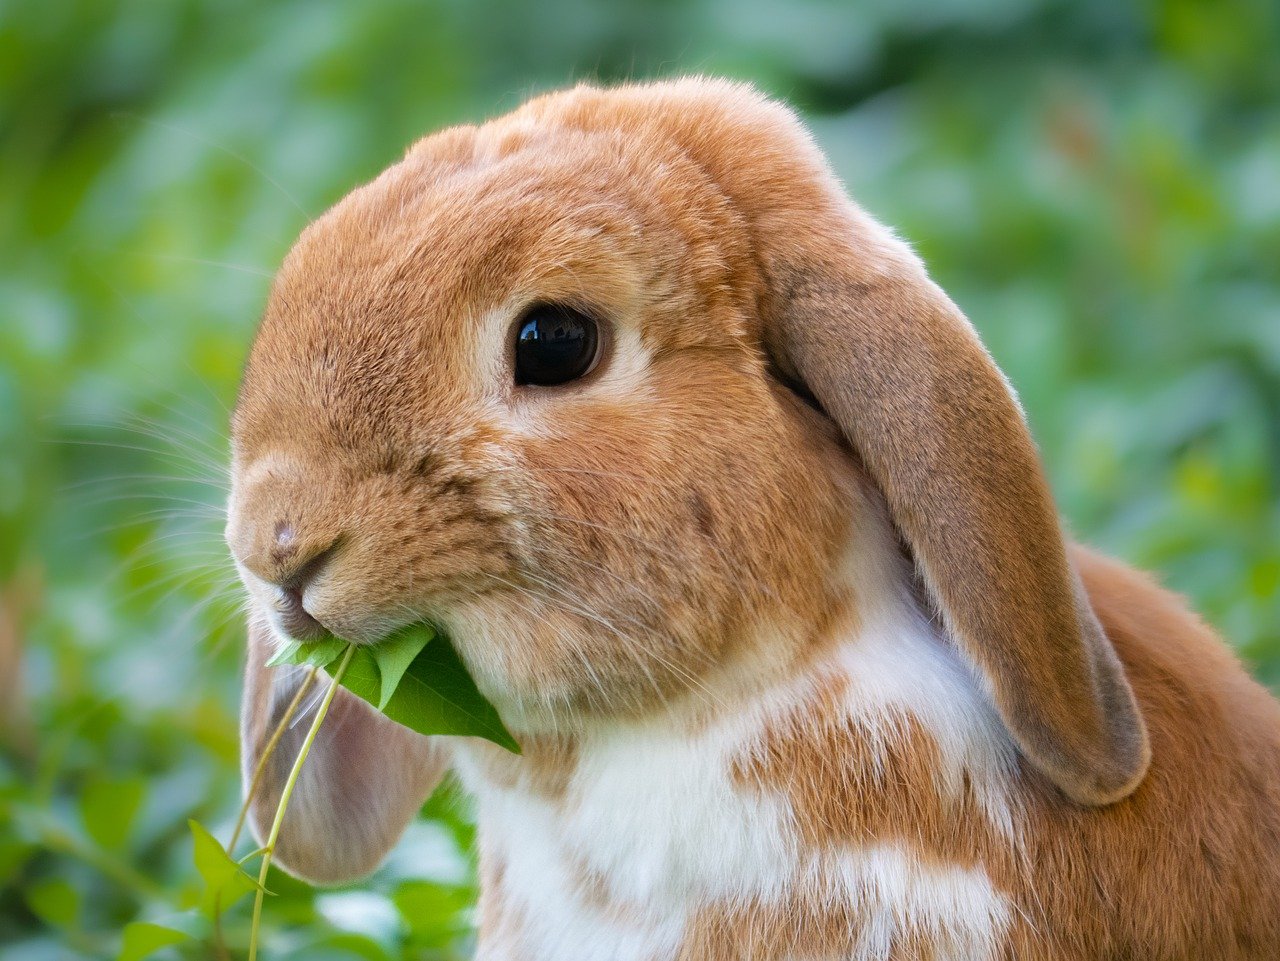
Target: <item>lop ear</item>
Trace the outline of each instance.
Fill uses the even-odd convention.
[[[1122,667],[1068,558],[1057,514],[1033,443],[1007,383],[962,315],[903,247],[866,219],[850,215],[829,225],[832,233],[812,257],[775,263],[766,319],[769,350],[784,373],[801,381],[852,444],[877,482],[951,636],[985,683],[988,694],[1024,756],[1068,796],[1083,804],[1105,804],[1124,798],[1137,787],[1150,761],[1146,730]]]
[[[443,774],[448,760],[443,746],[393,722],[346,689],[339,689],[304,765],[281,828],[274,860],[285,870],[312,883],[331,884],[356,879],[372,872],[403,832]],[[268,627],[253,615],[249,625],[249,651],[241,719],[242,773],[246,792],[265,747],[309,671],[291,666],[265,667],[274,647]],[[311,723],[314,709],[331,680],[322,672],[300,702],[293,724],[286,727],[265,767],[249,813],[251,827],[260,844],[266,841],[283,786]]]
[[[1124,671],[1067,557],[1058,517],[1035,448],[1010,389],[961,312],[933,282],[908,248],[849,201],[809,136],[789,110],[738,84],[693,79],[604,93],[581,91],[565,112],[576,124],[614,122],[625,112],[628,126],[679,146],[741,215],[761,283],[758,298],[764,344],[783,374],[801,382],[838,426],[875,478],[953,639],[983,681],[990,699],[1025,758],[1073,800],[1105,805],[1134,791],[1150,762],[1146,730]]]

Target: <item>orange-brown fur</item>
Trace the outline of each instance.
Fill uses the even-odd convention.
[[[651,656],[638,666],[628,657],[598,685],[582,688],[578,653],[560,640],[583,620],[560,609],[521,619],[535,634],[516,665],[483,663],[494,651],[470,651],[509,688],[536,680],[531,700],[555,694],[571,708],[609,710],[689,687],[687,679],[734,641],[756,598],[741,585],[760,582],[791,609],[816,609],[826,601],[811,594],[835,555],[844,527],[838,485],[828,481],[831,442],[811,437],[794,405],[759,376],[761,359],[744,339],[746,252],[727,265],[722,237],[733,221],[719,196],[670,196],[688,180],[673,175],[664,193],[651,177],[656,158],[625,149],[621,133],[574,139],[550,162],[541,143],[524,148],[537,155],[539,185],[529,189],[530,156],[505,154],[526,144],[499,129],[476,132],[475,152],[501,159],[428,176],[435,143],[412,149],[404,166],[362,189],[306,231],[282,269],[248,367],[234,424],[238,457],[266,448],[295,454],[305,466],[252,488],[237,515],[260,522],[232,525],[231,541],[254,573],[275,580],[273,567],[255,568],[283,513],[299,529],[331,541],[359,519],[360,537],[341,544],[343,595],[357,594],[370,612],[412,598],[419,583],[441,607],[465,605],[468,591],[498,592],[532,566],[578,585],[593,576],[572,561],[589,557],[614,573],[578,603],[603,615],[615,609],[644,633]],[[580,301],[618,319],[642,317],[650,348],[666,361],[649,371],[650,406],[583,400],[566,391],[561,416],[574,427],[545,437],[502,437],[464,393],[469,372],[448,369],[469,329],[459,320],[535,294],[538,299]],[[342,602],[318,615],[343,636],[378,636],[387,629],[382,618],[359,624]],[[719,521],[717,535],[682,547],[674,565],[666,555],[710,515]],[[762,556],[749,545],[787,540],[795,529],[811,535],[778,555]],[[692,437],[708,439],[696,462],[684,455]],[[661,159],[682,174],[680,152],[668,147]],[[736,512],[730,505],[739,497],[753,499],[758,511]],[[695,604],[685,599],[691,574],[701,579]],[[602,206],[597,196],[606,185],[623,193]],[[616,578],[644,587],[644,594],[618,591]],[[555,473],[565,463],[580,468],[568,478]],[[437,358],[442,365],[412,363],[418,356]]]
[[[1018,406],[957,308],[928,279],[909,251],[848,201],[789,111],[738,85],[696,80],[602,91],[587,86],[534,101],[500,120],[441,133],[411,147],[403,162],[354,192],[304,232],[279,274],[251,356],[233,426],[236,480],[227,537],[260,611],[276,585],[317,564],[306,609],[337,634],[370,643],[404,622],[428,617],[443,626],[524,744],[524,759],[469,749],[478,779],[557,807],[582,760],[576,738],[586,730],[661,714],[695,727],[811,670],[823,653],[857,633],[863,612],[837,574],[850,540],[887,512],[898,540],[883,548],[914,563],[910,587],[961,655],[1020,753],[1011,789],[1019,819],[1014,835],[995,829],[967,790],[949,796],[936,782],[938,733],[927,730],[906,707],[890,718],[896,736],[874,752],[836,707],[844,680],[831,676],[732,762],[738,790],[787,797],[801,843],[816,853],[883,840],[901,844],[923,863],[980,870],[1018,910],[1002,950],[1010,958],[1267,958],[1280,946],[1280,712],[1220,642],[1176,601],[1129,570],[1066,544]],[[693,905],[680,957],[849,956],[866,918],[798,887],[773,902]],[[538,391],[516,388],[507,354],[493,347],[522,309],[533,302],[569,303],[605,318],[605,358],[582,382]],[[370,774],[332,801],[369,817],[360,866],[390,845],[414,799]],[[529,918],[507,902],[503,861],[482,843],[482,938],[492,957],[518,956]],[[260,640],[251,659],[245,740],[251,757],[264,729],[267,675]],[[627,914],[584,865],[574,888],[588,910]],[[377,736],[381,719],[351,714],[368,726],[366,773],[397,761]],[[929,958],[938,950],[918,930],[903,930],[893,959]],[[305,842],[284,863],[320,879],[343,876],[342,863],[313,866]],[[390,812],[366,813],[372,791],[398,791]]]
[[[1153,763],[1142,785],[1126,800],[1099,810],[1064,804],[1060,794],[1025,764],[1021,772],[1023,828],[1016,844],[992,827],[969,794],[949,799],[936,787],[937,743],[907,714],[898,719],[900,733],[890,751],[871,756],[859,729],[846,723],[820,724],[820,718],[835,716],[830,703],[805,703],[782,727],[768,732],[763,750],[740,760],[739,777],[754,789],[784,791],[792,801],[802,833],[815,849],[893,840],[907,844],[927,860],[982,869],[1017,901],[1020,917],[1006,955],[1019,961],[1090,961],[1097,958],[1238,959],[1272,957],[1280,944],[1280,857],[1280,708],[1176,597],[1130,569],[1077,548],[1075,555],[1094,606],[1125,664],[1152,734]],[[822,916],[829,908],[791,904],[757,909],[745,927],[714,914],[706,923],[753,939],[762,958],[776,956],[781,940],[761,943],[760,924],[827,932]],[[726,957],[757,957],[733,939]]]

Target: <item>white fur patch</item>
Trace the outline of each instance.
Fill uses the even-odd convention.
[[[934,772],[936,787],[944,797],[955,800],[969,789],[994,828],[1012,840],[1017,834],[1018,811],[1010,790],[1017,762],[1015,749],[996,712],[981,693],[979,681],[955,651],[936,637],[919,614],[899,612],[871,618],[857,639],[841,648],[838,657],[847,681],[846,710],[871,745],[886,744],[901,730],[894,721],[906,715],[914,717],[938,744],[940,765]],[[913,630],[902,627],[914,620]]]
[[[955,867],[924,864],[899,845],[880,845],[848,853],[839,859],[835,889],[828,893],[828,899],[860,905],[866,923],[858,933],[856,952],[849,961],[888,961],[894,946],[907,936],[924,937],[933,947],[935,961],[986,961],[997,956],[1002,935],[1010,920],[1011,908],[982,872]]]
[[[820,896],[858,906],[867,926],[859,933],[857,961],[887,958],[892,945],[907,935],[926,935],[946,960],[975,961],[995,956],[1012,909],[980,871],[923,863],[906,848],[890,845],[838,852],[804,852],[784,798],[755,795],[730,781],[730,758],[749,747],[769,710],[716,725],[693,737],[658,728],[634,728],[586,743],[564,802],[557,803],[484,784],[464,762],[463,775],[479,797],[481,829],[489,846],[505,864],[504,895],[527,918],[527,958],[635,961],[673,956],[692,913],[700,906],[779,903],[789,892],[822,886]],[[991,726],[996,723],[959,666],[930,654],[910,639],[866,636],[841,652],[851,682],[848,708],[873,740],[891,736],[890,726],[878,727],[889,709],[908,707],[938,739],[947,765],[938,772],[940,791],[961,792],[966,773],[993,825],[1013,835],[1017,821],[1005,789],[1011,756]],[[612,912],[581,900],[582,883],[598,883]]]
[[[783,829],[787,814],[780,801],[758,799],[734,787],[729,778],[729,755],[745,734],[734,725],[716,727],[697,737],[676,736],[667,726],[631,728],[592,740],[584,751],[564,801],[560,804],[476,784],[463,763],[462,774],[477,791],[485,842],[505,861],[504,893],[529,917],[529,958],[629,961],[673,956],[692,907],[716,901],[778,896],[798,861],[792,832]],[[620,915],[580,904],[580,886],[587,877],[604,886],[604,899],[625,909]]]
[[[900,589],[904,572],[893,563],[865,564],[852,559],[848,569],[858,597],[861,629],[805,675],[745,702],[740,711],[690,732],[671,718],[592,733],[579,744],[578,763],[563,798],[556,802],[493,785],[463,756],[459,771],[479,799],[480,826],[487,846],[505,866],[502,899],[525,918],[524,960],[651,961],[675,956],[689,922],[699,909],[779,904],[798,894],[832,905],[847,904],[862,922],[851,961],[882,961],[908,937],[932,943],[943,961],[981,961],[998,956],[1014,908],[981,871],[924,860],[899,843],[823,850],[806,849],[785,794],[761,794],[734,781],[733,765],[761,745],[766,724],[788,715],[812,696],[819,678],[840,675],[844,681],[843,719],[863,732],[869,746],[890,748],[910,715],[938,741],[942,763],[935,775],[938,792],[957,800],[968,790],[993,826],[1016,846],[1020,817],[1010,789],[1017,756],[997,716],[982,695],[978,680]],[[591,886],[600,897],[582,897]]]
[[[685,738],[647,729],[611,738],[583,757],[574,779],[569,812],[565,815],[564,835],[595,872],[607,879],[611,898],[663,914],[678,912],[688,903],[756,897],[770,900],[782,893],[786,877],[796,864],[796,845],[785,825],[788,813],[780,799],[759,798],[730,782],[732,750],[741,746],[745,732],[734,727],[714,727],[701,736]]]
[[[481,791],[479,815],[486,844],[503,863],[503,895],[510,909],[519,912],[523,923],[520,938],[521,953],[509,957],[488,952],[482,935],[476,961],[550,961],[569,958],[587,961],[644,961],[675,954],[682,926],[680,918],[621,917],[582,902],[574,871],[579,854],[564,836],[563,828],[549,804],[508,791]]]

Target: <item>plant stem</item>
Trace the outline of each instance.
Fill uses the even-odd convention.
[[[234,858],[234,851],[246,822],[247,816],[257,792],[266,767],[304,697],[314,683],[319,667],[313,667],[298,688],[264,747],[257,762],[226,849],[229,856]],[[225,943],[222,930],[221,890],[215,896],[213,906],[214,940],[217,955],[220,961],[231,961]],[[268,849],[264,848],[255,853],[264,853]]]
[[[316,716],[303,742],[283,789],[267,842],[259,875],[250,932],[249,961],[255,961],[262,906],[265,892],[265,885],[270,865],[289,801],[300,775],[301,770],[355,651],[355,644],[349,644],[333,677],[329,688],[317,711]]]
[[[236,821],[227,849],[228,854],[234,858],[234,850],[244,827],[250,807],[255,796],[266,766],[273,754],[275,749],[291,721],[304,696],[308,693],[315,680],[319,668],[313,667],[298,688],[269,739],[261,752]]]

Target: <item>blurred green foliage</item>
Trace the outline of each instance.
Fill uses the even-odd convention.
[[[1271,0],[904,0],[860,6],[835,0],[435,2],[8,0],[0,5],[0,697],[6,748],[0,760],[0,960],[114,957],[128,921],[169,923],[200,896],[187,818],[198,818],[226,838],[238,802],[235,733],[241,639],[234,576],[219,539],[227,411],[273,268],[306,220],[391,161],[422,132],[503,112],[532,92],[584,77],[607,80],[700,71],[751,79],[803,109],[856,197],[913,241],[976,324],[1020,391],[1068,520],[1080,537],[1162,575],[1232,639],[1263,678],[1280,682],[1280,165],[1280,8]],[[370,883],[323,893],[273,874],[268,912],[268,958],[436,959],[466,956],[474,880],[465,807],[447,790]],[[229,943],[242,949],[247,925],[243,902],[225,921]],[[205,957],[207,948],[166,947],[158,957]],[[135,927],[134,948],[157,934]]]

